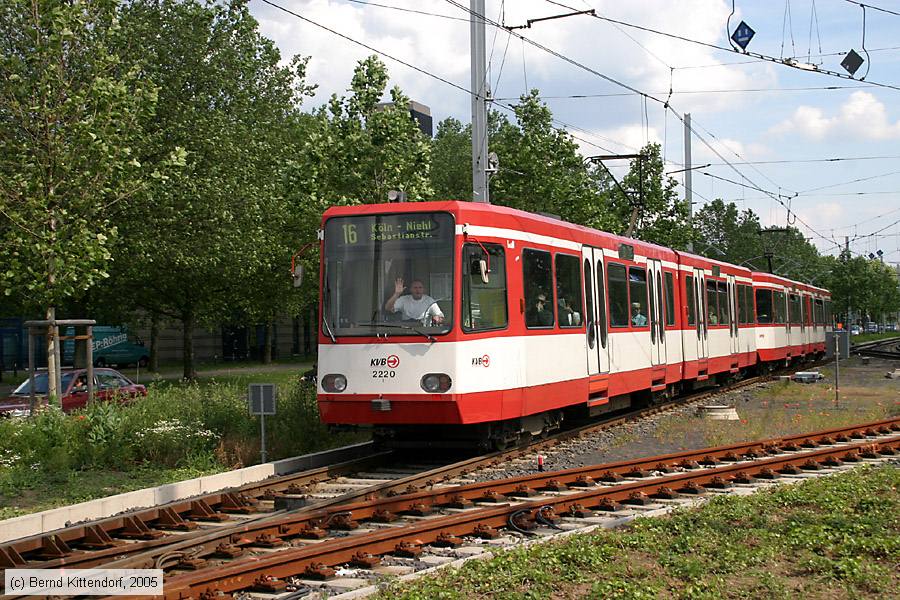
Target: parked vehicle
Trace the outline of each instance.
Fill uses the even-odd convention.
[[[94,369],[94,398],[99,401],[126,401],[147,395],[146,387],[133,382],[116,370],[104,368]],[[87,369],[66,370],[62,374],[62,410],[67,413],[86,407],[88,400]],[[9,397],[0,401],[0,417],[29,416],[30,410],[31,379],[29,379],[16,388]],[[38,404],[47,403],[48,383],[48,372],[35,373],[34,386]]]
[[[851,335],[860,335],[862,331],[860,326],[858,325],[853,325],[850,327],[850,331]]]
[[[113,326],[94,326],[93,331],[93,362],[96,367],[136,365],[142,368],[148,367],[150,354],[148,349],[144,346],[142,341],[130,341],[127,330],[121,327]],[[69,340],[64,343],[64,355],[65,363],[70,364],[74,363],[75,341]],[[69,328],[66,335],[74,335],[74,328]]]
[[[865,328],[866,333],[878,333],[879,328],[877,323],[873,322],[868,322],[866,325],[866,330]]]

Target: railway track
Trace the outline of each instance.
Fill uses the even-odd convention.
[[[403,495],[273,518],[270,522],[250,524],[245,532],[179,549],[151,564],[142,557],[105,565],[111,568],[163,568],[166,572],[165,597],[170,598],[206,598],[248,592],[278,594],[322,587],[332,594],[370,584],[381,574],[412,572],[483,552],[485,547],[514,545],[529,537],[612,524],[672,503],[678,504],[702,495],[804,477],[804,473],[828,472],[843,468],[843,464],[882,460],[896,455],[900,446],[900,417],[875,423],[780,438],[500,480],[434,488]]]
[[[883,340],[879,340],[853,346],[852,351],[860,355],[886,359],[891,360],[900,360],[900,337],[896,337]]]
[[[468,482],[466,477],[477,470],[495,468],[510,461],[524,460],[535,452],[601,429],[605,429],[667,410],[685,403],[701,401],[715,395],[764,381],[765,377],[753,377],[729,386],[704,390],[654,406],[631,411],[602,421],[559,432],[524,447],[478,456],[447,464],[410,462],[393,452],[372,452],[364,457],[166,504],[0,544],[0,568],[51,568],[63,566],[75,568],[134,564],[153,565],[170,555],[183,560],[183,566],[190,567],[193,556],[184,549],[201,548],[207,553],[236,536],[245,541],[252,534],[251,541],[266,545],[274,532],[270,525],[281,521],[287,515],[297,516],[352,504],[419,492],[424,488],[444,487]]]

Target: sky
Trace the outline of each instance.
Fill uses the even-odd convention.
[[[886,261],[900,262],[900,38],[900,16],[876,9],[900,12],[900,0],[873,0],[866,10],[850,0],[736,0],[734,8],[727,0],[486,0],[486,38],[491,92],[497,104],[509,105],[529,89],[538,89],[560,126],[572,134],[584,155],[637,152],[647,141],[661,143],[668,170],[679,171],[684,166],[684,127],[677,115],[692,114],[692,165],[710,165],[692,170],[695,210],[716,197],[756,211],[764,225],[796,225],[822,252],[834,254],[848,235],[853,253],[883,252]],[[309,21],[282,11],[260,0],[249,0],[263,34],[274,41],[286,62],[294,55],[310,56],[307,82],[318,85],[317,95],[305,103],[310,110],[347,91],[356,62],[377,51],[383,53],[392,85],[397,85],[411,98],[430,107],[435,124],[448,117],[471,122],[468,0],[271,0]],[[742,20],[755,30],[749,51],[842,73],[841,60],[851,48],[866,59],[853,81],[754,58],[729,50],[728,36]],[[543,21],[513,31],[527,41],[496,25],[517,26],[534,19],[593,9],[596,13]],[[684,195],[684,173],[675,173],[680,195]],[[687,39],[680,39],[637,28],[640,26]],[[536,46],[533,42],[579,64],[575,64]]]

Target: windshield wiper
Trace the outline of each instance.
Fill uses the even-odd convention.
[[[336,339],[334,334],[331,329],[330,325],[327,318],[323,314],[323,322],[326,333],[327,333],[332,341],[332,343],[336,343]]]
[[[376,327],[399,328],[412,331],[427,338],[430,342],[434,342],[437,340],[433,336],[415,327],[408,325],[400,323],[375,322],[371,324]]]

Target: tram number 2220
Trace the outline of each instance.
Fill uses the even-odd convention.
[[[372,378],[386,379],[389,378],[395,378],[397,372],[393,370],[372,370]]]

